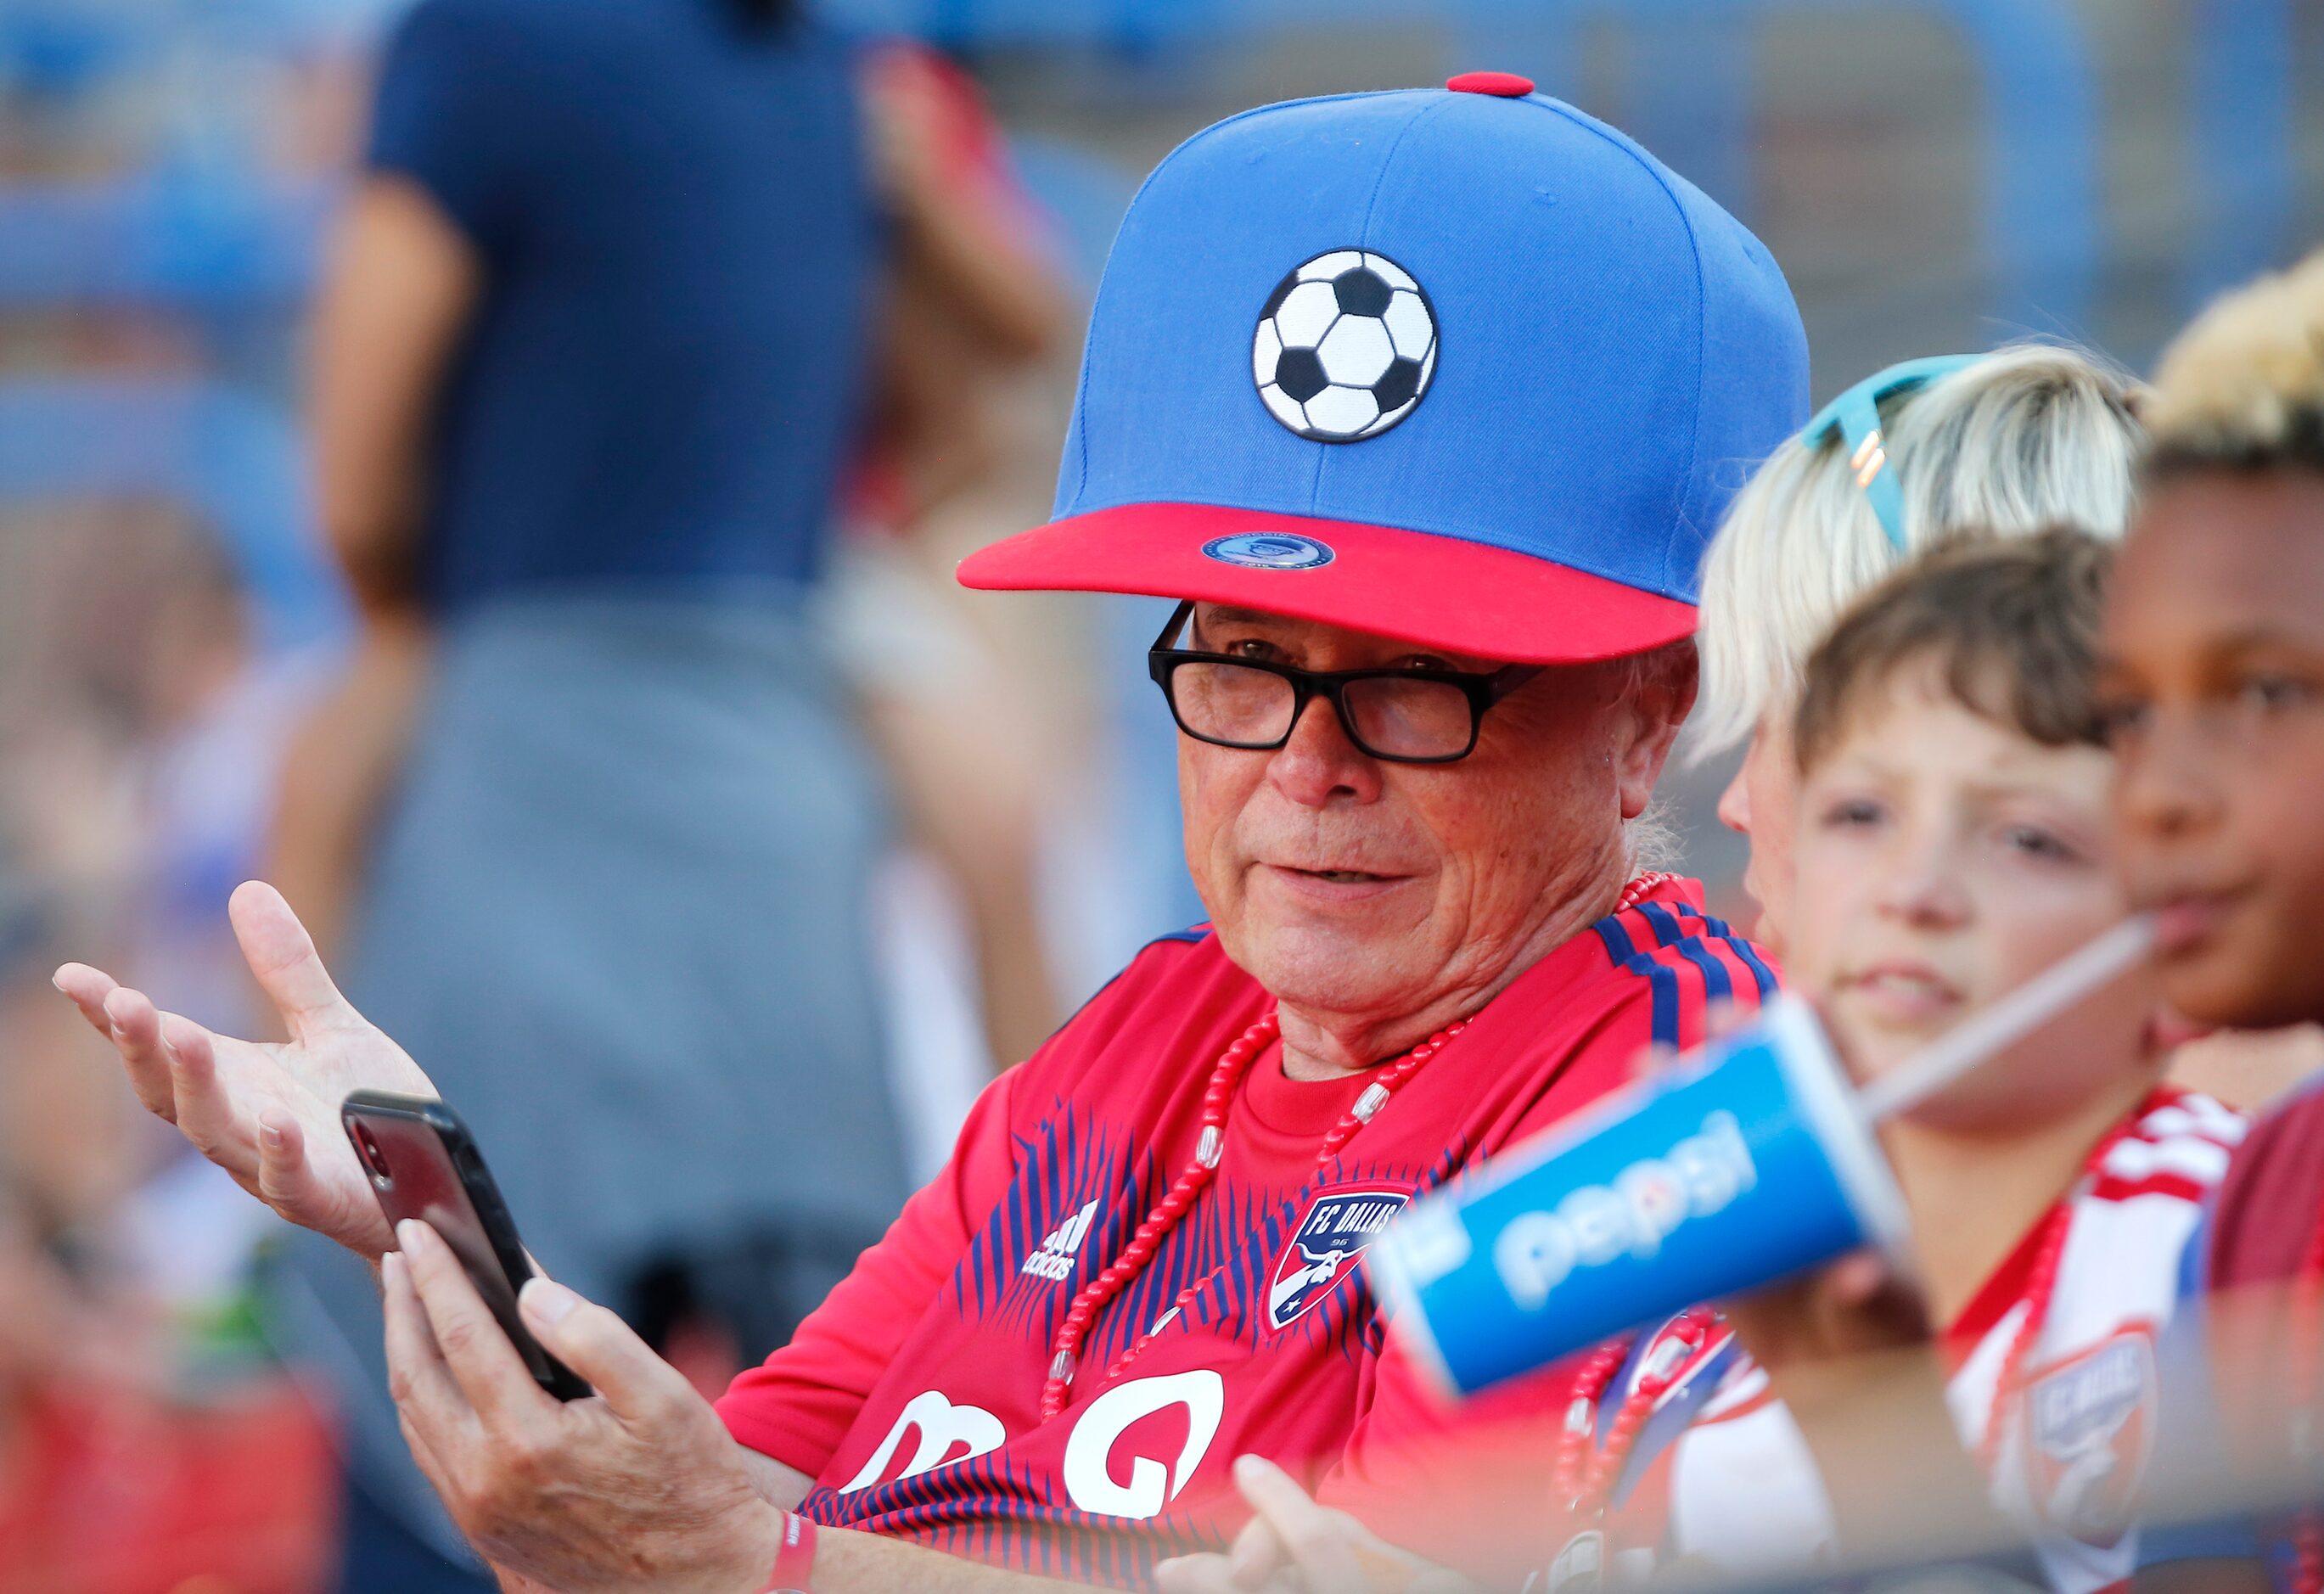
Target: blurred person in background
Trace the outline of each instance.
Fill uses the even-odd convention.
[[[856,63],[881,228],[869,413],[834,514],[843,531],[832,551],[825,617],[914,837],[929,850],[958,889],[971,925],[990,1057],[1003,1062],[1025,1055],[1063,1017],[1048,972],[1035,900],[1037,834],[1060,782],[1060,728],[1084,710],[1065,683],[1075,616],[1047,628],[1000,626],[962,604],[949,570],[961,556],[1025,521],[1046,496],[1071,379],[1068,296],[1046,216],[1016,178],[1001,136],[973,78],[937,52],[908,40],[864,48]],[[431,626],[409,607],[371,607],[364,640],[334,704],[313,718],[282,799],[271,869],[328,949],[361,900],[366,863],[401,765],[432,650]],[[321,470],[327,500],[341,483],[371,501],[361,455],[327,449]],[[1068,640],[1043,648],[1035,632]]]
[[[776,1347],[894,1215],[908,1185],[871,977],[867,880],[886,836],[881,786],[811,616],[840,480],[865,411],[880,222],[850,48],[782,0],[423,0],[394,29],[382,70],[367,162],[342,220],[316,313],[313,402],[323,522],[364,614],[356,659],[294,751],[278,848],[290,887],[340,926],[355,990],[419,1047],[490,1151],[501,1185],[548,1269],[620,1307],[708,1386]],[[343,1589],[410,1591],[485,1585],[408,1459],[386,1397],[375,1281],[332,1246],[292,1247],[281,1307],[293,1337],[333,1374],[348,1424],[352,1479]],[[360,810],[388,794],[374,843]]]
[[[43,1015],[39,972],[49,942],[36,929],[30,941],[11,937],[0,1000],[0,1586],[14,1594],[168,1594],[196,1583],[250,1594],[309,1594],[325,1574],[336,1508],[336,1465],[326,1428],[302,1392],[265,1361],[248,1322],[246,1295],[220,1295],[221,1277],[189,1258],[173,1269],[152,1254],[156,1224],[199,1222],[193,1213],[153,1214],[153,1192],[186,1185],[172,1169],[152,1175],[156,1145],[136,1131],[133,1105],[110,1090],[92,1090],[82,1046]],[[228,1212],[222,1243],[189,1247],[241,1285],[247,1226]]]
[[[42,1012],[40,967],[53,939],[103,940],[224,1022],[247,1013],[248,977],[216,923],[218,903],[255,861],[281,737],[313,685],[309,660],[260,642],[253,599],[214,529],[171,502],[142,495],[11,507],[0,541],[0,1297],[8,1303],[0,1399],[0,1588],[60,1594],[164,1594],[205,1575],[244,1590],[304,1594],[320,1580],[337,1508],[336,1463],[311,1404],[268,1358],[251,1313],[254,1252],[276,1224],[250,1225],[247,1202],[214,1167],[147,1129],[133,1098],[91,1084],[84,1044]]]
[[[1091,709],[1075,661],[1090,640],[1073,604],[1032,599],[1007,616],[969,601],[951,576],[960,557],[1038,517],[1047,500],[1072,384],[1070,307],[1052,225],[1013,173],[1004,142],[973,78],[933,49],[901,40],[866,51],[861,70],[890,232],[877,322],[878,376],[864,447],[845,493],[827,612],[840,653],[893,784],[908,831],[944,869],[964,911],[990,1063],[1005,1065],[1029,1055],[1065,1017],[1051,975],[1038,889],[1040,834],[1072,787],[1074,749],[1084,744]],[[928,1088],[910,1073],[921,1059],[899,1058],[908,1093]],[[957,1116],[936,1127],[947,1147]]]
[[[169,1594],[197,1586],[248,1594],[312,1594],[331,1561],[337,1472],[327,1431],[301,1393],[279,1377],[253,1377],[246,1368],[217,1366],[189,1373],[183,1329],[120,1258],[54,1224],[16,1180],[0,1187],[0,1585],[14,1594]]]

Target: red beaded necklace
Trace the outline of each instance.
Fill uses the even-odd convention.
[[[1069,1305],[1053,1342],[1053,1355],[1041,1400],[1042,1421],[1052,1421],[1064,1411],[1074,1383],[1084,1342],[1095,1320],[1144,1269],[1167,1237],[1213,1180],[1223,1153],[1225,1131],[1233,1100],[1250,1067],[1279,1034],[1279,1015],[1271,1010],[1247,1028],[1221,1055],[1204,1094],[1201,1130],[1194,1159],[1134,1233],[1119,1257],[1080,1291]],[[1447,1026],[1379,1072],[1322,1142],[1317,1167],[1327,1166],[1412,1075],[1467,1026],[1465,1020]],[[1171,1306],[1106,1369],[1105,1379],[1113,1377],[1145,1349],[1163,1325],[1187,1307],[1203,1285],[1200,1281],[1183,1291]],[[1665,872],[1644,873],[1626,885],[1612,912],[1628,908],[1673,878]]]
[[[1585,1532],[1601,1524],[1614,1487],[1645,1424],[1661,1400],[1714,1342],[1724,1343],[1716,1310],[1700,1305],[1683,1313],[1656,1333],[1600,1444],[1593,1444],[1601,1400],[1637,1345],[1635,1339],[1618,1339],[1600,1346],[1578,1373],[1553,1470],[1554,1498],[1566,1505]]]

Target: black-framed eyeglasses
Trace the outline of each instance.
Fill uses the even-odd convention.
[[[1423,764],[1455,762],[1473,751],[1485,712],[1542,670],[1542,666],[1513,665],[1490,673],[1387,668],[1327,672],[1168,646],[1188,621],[1194,604],[1181,603],[1149,649],[1149,672],[1167,700],[1176,723],[1189,736],[1218,746],[1265,751],[1284,746],[1311,700],[1318,695],[1328,698],[1351,742],[1370,757],[1389,761]]]

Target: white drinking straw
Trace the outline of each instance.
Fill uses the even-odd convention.
[[[2118,924],[1957,1026],[1894,1070],[1866,1085],[1857,1095],[1858,1108],[1867,1121],[1876,1121],[1914,1108],[2123,974],[2151,952],[2155,932],[2153,915],[2140,915]]]

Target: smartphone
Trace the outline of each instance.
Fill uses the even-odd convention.
[[[541,1347],[523,1324],[518,1310],[518,1292],[535,1273],[512,1219],[473,1137],[457,1115],[438,1099],[360,1090],[346,1096],[341,1108],[344,1127],[392,1228],[406,1219],[424,1220],[446,1240],[540,1387],[561,1400],[583,1399],[594,1393],[589,1385]]]

